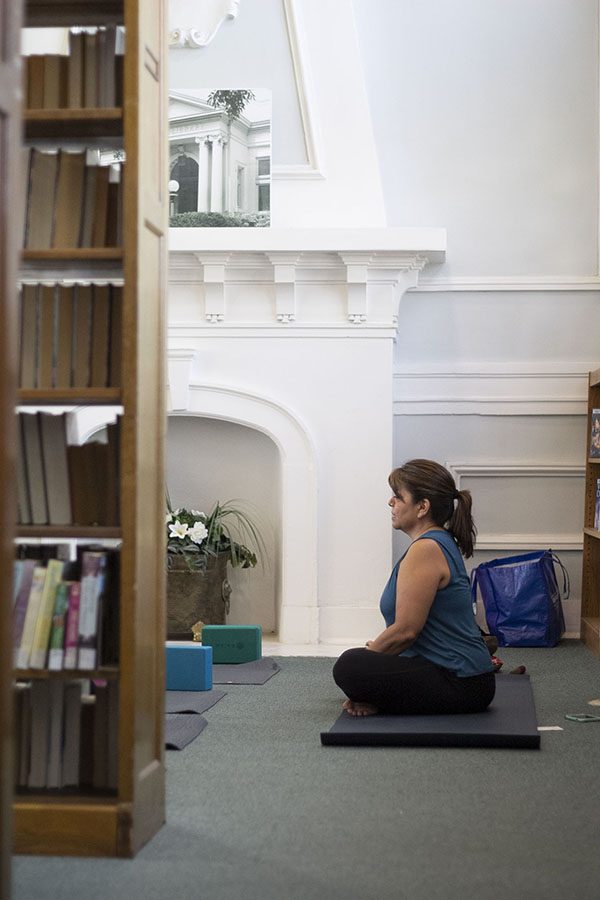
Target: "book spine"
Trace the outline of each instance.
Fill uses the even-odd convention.
[[[79,625],[80,601],[81,586],[79,582],[75,582],[70,585],[67,619],[65,635],[65,641],[63,665],[65,669],[75,669],[77,665]]]
[[[49,642],[48,665],[48,670],[61,670],[63,667],[64,655],[64,647],[65,629],[71,583],[69,582],[61,582],[57,588]]]
[[[82,558],[81,598],[80,607],[78,668],[89,670],[96,668],[98,631],[99,623],[99,601],[104,583],[106,560],[105,554],[85,551]]]
[[[64,562],[57,560],[49,560],[47,567],[47,572],[33,638],[29,666],[34,669],[43,669],[46,664],[48,652],[48,646],[56,597],[56,592],[62,576]]]
[[[31,589],[29,595],[19,649],[15,648],[15,667],[20,670],[28,667],[36,622],[46,578],[46,568],[42,566],[36,566],[33,573]]]

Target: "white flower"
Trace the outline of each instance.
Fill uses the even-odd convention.
[[[192,527],[187,533],[187,535],[194,543],[201,544],[203,540],[207,537],[208,532],[205,525],[201,521],[196,521]]]
[[[177,520],[174,523],[169,525],[169,537],[177,538],[182,539],[187,535],[189,530],[188,525]]]
[[[197,510],[192,509],[191,511],[190,509],[190,513],[195,516],[205,517],[205,513]]]
[[[173,515],[176,516],[180,514],[180,513],[184,511],[182,508],[177,508],[177,509],[173,511]]]
[[[172,520],[173,517],[171,513],[167,513],[165,519],[165,524],[169,524]]]

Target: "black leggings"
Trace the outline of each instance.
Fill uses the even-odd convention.
[[[333,676],[336,683],[350,700],[372,704],[380,713],[397,714],[454,714],[483,712],[492,701],[495,691],[495,674],[491,672],[469,677],[460,677],[448,669],[434,664],[419,656],[410,657],[378,653],[365,648],[354,648],[343,653],[336,662],[333,669]]]

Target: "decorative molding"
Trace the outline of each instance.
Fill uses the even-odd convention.
[[[572,366],[543,363],[539,366],[482,364],[476,367],[457,369],[444,368],[433,365],[396,368],[394,374],[394,410],[395,414],[424,415],[584,415],[587,410],[588,372],[595,367],[593,363],[581,363]]]
[[[562,463],[534,465],[529,463],[494,463],[489,461],[485,463],[453,462],[445,462],[446,466],[453,476],[460,490],[463,478],[572,478],[583,481],[586,466]],[[558,551],[581,551],[583,544],[582,531],[574,532],[494,533],[480,532],[477,537],[476,550],[512,551],[517,550],[525,551],[551,548]]]
[[[225,19],[235,19],[239,11],[240,0],[202,0],[202,3],[193,3],[193,15],[199,19],[198,23],[193,26],[170,25],[168,46],[172,49],[180,49],[185,48],[198,49],[206,46],[211,43]]]
[[[314,92],[309,61],[308,42],[304,30],[301,15],[301,2],[297,0],[283,0],[291,57],[295,80],[307,158],[307,164],[285,165],[273,165],[272,170],[272,180],[283,179],[288,180],[325,179],[322,163],[321,140],[316,122]]]
[[[530,277],[511,277],[497,276],[467,277],[425,276],[420,280],[415,292],[509,292],[513,291],[526,292],[551,292],[600,291],[600,276],[596,275],[583,276],[559,277],[550,276]]]
[[[365,323],[360,330],[343,321],[338,324],[324,324],[312,325],[282,318],[279,321],[253,324],[231,323],[215,318],[210,322],[217,322],[219,337],[230,339],[280,338],[291,339],[303,338],[345,341],[349,338],[357,337],[363,340],[387,340],[392,342],[396,335],[396,327],[392,325]],[[168,326],[169,339],[179,340],[186,339],[191,341],[214,337],[217,329],[212,325],[196,321],[187,322],[181,321],[171,321]]]

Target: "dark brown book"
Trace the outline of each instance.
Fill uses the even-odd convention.
[[[70,31],[69,36],[69,53],[67,65],[67,80],[66,103],[67,107],[72,108],[81,108],[83,105],[83,55],[84,33],[80,32],[76,33]]]
[[[109,168],[109,179],[107,200],[106,246],[112,247],[116,247],[120,245],[119,224],[119,217],[120,195],[121,191],[120,186],[120,167],[112,165]]]
[[[17,416],[17,458],[16,462],[17,482],[18,518],[19,524],[31,524],[32,520],[28,481],[23,434],[23,426],[22,417]]]
[[[112,387],[121,387],[121,375],[122,365],[121,361],[122,347],[122,300],[123,292],[122,287],[112,285],[110,293],[110,338],[109,361],[109,379],[108,384]]]
[[[106,502],[106,524],[118,526],[120,522],[119,498],[120,494],[120,416],[116,422],[107,424],[107,479]]]
[[[91,371],[90,366],[91,333],[92,325],[92,286],[78,284],[73,287],[74,294],[73,313],[73,338],[72,376],[71,383],[73,387],[82,388],[89,388]]]
[[[34,413],[20,413],[23,439],[23,445],[31,511],[31,519],[33,524],[48,524],[48,515],[41,440],[38,416]]]
[[[64,96],[65,92],[64,79],[64,63],[65,57],[57,54],[48,54],[43,57],[44,62],[43,91],[43,109],[56,109],[61,108],[64,104]]]
[[[96,174],[96,191],[94,216],[92,228],[92,247],[103,247],[107,246],[106,240],[107,230],[108,197],[109,179],[109,166],[98,166]]]
[[[66,414],[53,414],[38,412],[40,430],[43,452],[43,461],[49,524],[71,524],[72,520],[67,453],[66,420]]]
[[[38,337],[38,360],[36,384],[36,388],[47,389],[54,387],[55,339],[56,307],[56,296],[57,290],[56,286],[41,285],[40,289],[39,302]]]
[[[79,239],[79,246],[84,247],[91,247],[93,238],[93,227],[95,218],[96,202],[96,191],[98,167],[97,163],[93,162],[88,158],[86,162],[84,177],[83,198],[83,208],[81,220],[81,229]]]
[[[80,749],[79,785],[84,788],[90,788],[93,784],[94,762],[94,729],[95,707],[95,696],[88,694],[82,695],[81,716]]]
[[[27,77],[27,107],[30,109],[42,109],[44,100],[44,72],[45,68],[43,55],[33,54],[26,57]]]
[[[115,523],[109,521],[109,495],[112,491],[109,475],[109,444],[96,441],[85,445],[89,450],[92,468],[90,475],[95,504],[95,520],[98,525],[106,526]]]
[[[48,249],[52,247],[56,189],[58,168],[58,152],[47,152],[33,148],[32,153],[27,208],[26,237],[26,248],[35,250]]]
[[[73,300],[74,288],[62,285],[58,289],[57,312],[57,336],[55,382],[55,388],[67,388],[71,386],[73,337]]]
[[[79,246],[82,216],[84,191],[85,151],[71,152],[59,150],[59,168],[56,195],[56,207],[54,231],[52,246],[56,248],[73,248]]]
[[[38,292],[42,289],[36,284],[23,284],[21,296],[20,342],[20,374],[19,383],[21,388],[31,389],[36,387],[38,348]]]
[[[96,108],[98,105],[98,42],[97,33],[90,33],[86,32],[84,38],[83,71],[83,106],[87,108]]]
[[[28,207],[29,186],[31,170],[32,148],[22,147],[19,163],[19,184],[17,201],[18,205],[18,209],[15,213],[14,226],[17,230],[22,240],[20,247],[26,247],[26,241],[27,205]]]
[[[108,363],[110,334],[109,330],[110,320],[110,285],[97,285],[93,285],[91,356],[91,387],[106,387],[108,383]]]
[[[98,525],[96,477],[94,472],[95,460],[93,444],[67,446],[67,451],[71,504],[73,523],[79,525]]]
[[[116,54],[114,63],[115,65],[115,104],[118,108],[123,106],[123,98],[124,94],[123,90],[124,78],[124,56],[121,54]]]

